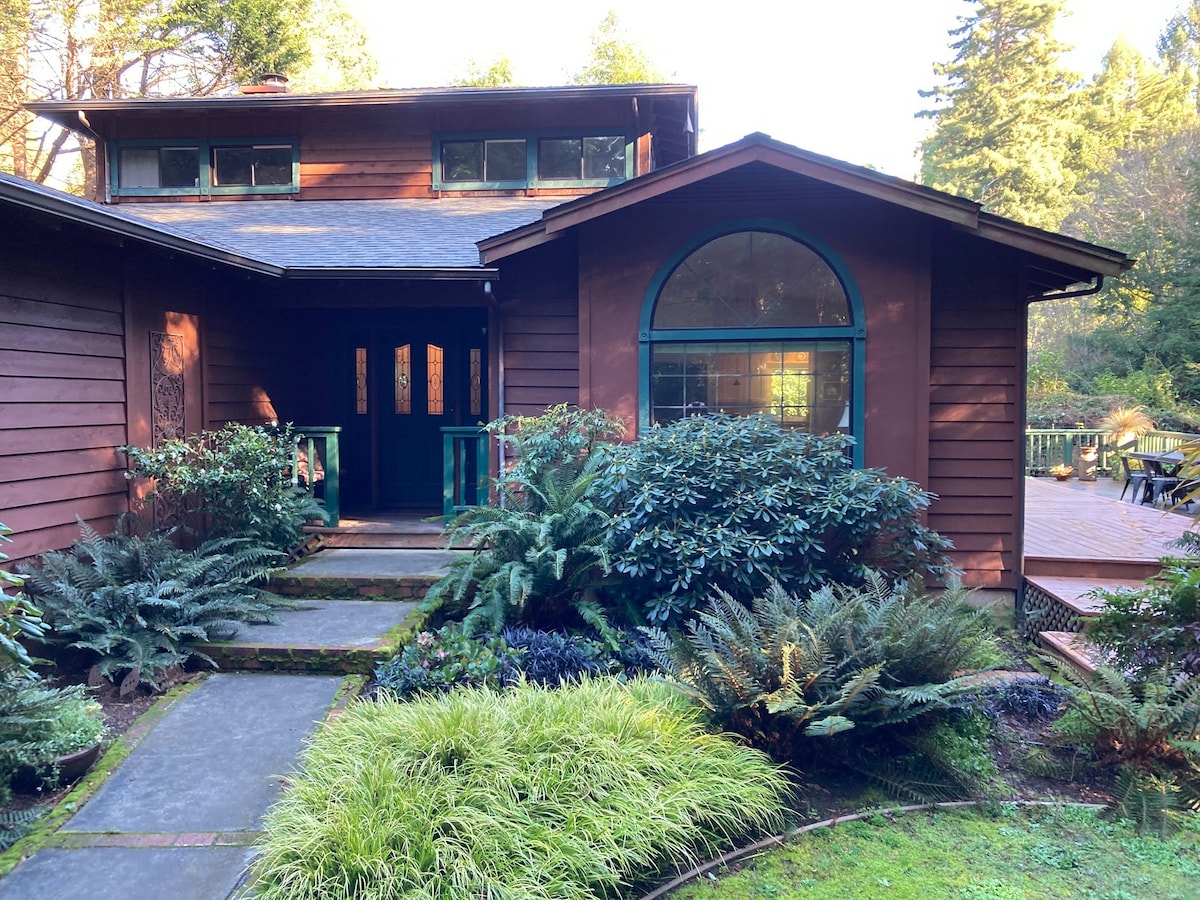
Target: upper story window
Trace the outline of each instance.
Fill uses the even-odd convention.
[[[504,190],[529,188],[604,187],[632,178],[631,138],[623,134],[527,135],[443,135],[435,139],[434,189],[443,190]]]
[[[298,191],[299,179],[298,145],[292,140],[276,140],[251,143],[243,140],[215,140],[190,142],[160,142],[138,141],[114,142],[110,147],[110,173],[112,194],[118,196],[266,193],[293,193]]]

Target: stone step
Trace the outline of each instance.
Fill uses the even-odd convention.
[[[419,627],[421,617],[414,601],[362,600],[314,600],[302,602],[299,609],[278,611],[279,624],[242,625],[233,640],[200,644],[196,647],[211,658],[222,671],[269,671],[299,673],[350,673],[369,674]]]
[[[456,551],[411,549],[358,548],[327,548],[272,576],[271,589],[284,596],[300,598],[307,597],[331,599],[366,599],[416,601],[422,600],[429,588],[444,574],[446,567],[457,555]]]
[[[1066,661],[1083,674],[1089,675],[1095,672],[1100,659],[1100,651],[1081,634],[1074,632],[1052,631],[1040,631],[1037,636],[1040,645]]]

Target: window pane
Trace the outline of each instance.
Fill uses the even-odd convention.
[[[252,186],[252,173],[253,151],[252,147],[217,147],[212,150],[214,165],[214,184],[222,186]]]
[[[427,411],[429,415],[442,415],[444,411],[444,349],[436,345],[427,344],[426,352],[427,356]]]
[[[538,160],[538,174],[540,179],[579,179],[581,175],[581,139],[544,139],[539,141]]]
[[[471,141],[469,142],[443,142],[442,147],[442,180],[446,182],[463,181],[484,181],[484,146],[482,141]]]
[[[394,413],[405,415],[411,413],[411,345],[405,345],[394,348]]]
[[[846,325],[850,320],[847,297],[841,283],[827,263],[810,248],[787,236],[769,232],[749,231],[722,236],[698,248],[673,270],[660,292],[653,315],[653,328],[801,327]]]
[[[625,163],[625,138],[621,136],[583,138],[583,154],[584,178],[593,179],[605,179],[624,178],[626,170]]]
[[[253,148],[253,180],[255,185],[292,185],[292,162],[293,156],[291,146],[267,146]]]
[[[356,414],[363,415],[368,412],[367,356],[367,348],[358,346],[355,350],[355,404]]]
[[[118,167],[118,178],[119,188],[160,188],[159,153],[158,148],[125,148],[120,151]]]
[[[658,344],[651,348],[650,392],[651,414],[655,422],[666,422],[689,415],[720,411],[737,415],[766,414],[788,426],[816,433],[849,432],[850,349],[847,341],[777,341],[773,342],[686,343]]]
[[[486,158],[485,172],[487,181],[527,181],[526,142],[522,140],[490,140],[485,142]]]
[[[173,148],[162,148],[160,152],[160,179],[162,187],[199,187],[199,157],[197,148]]]

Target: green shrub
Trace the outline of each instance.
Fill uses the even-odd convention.
[[[207,542],[191,552],[179,550],[161,533],[143,537],[116,534],[101,536],[84,523],[82,537],[69,551],[45,553],[40,564],[26,568],[28,594],[49,630],[44,639],[49,645],[78,647],[97,654],[96,674],[109,678],[121,672],[128,673],[121,689],[126,693],[142,681],[157,689],[166,671],[194,657],[211,662],[192,642],[231,639],[241,622],[275,622],[273,608],[292,605],[261,588],[283,557],[276,551],[243,538]]]
[[[485,428],[509,448],[512,463],[499,488],[504,491],[510,478],[515,483],[512,487],[530,483],[540,483],[547,471],[554,471],[561,481],[569,481],[579,474],[588,460],[607,453],[613,443],[624,435],[625,427],[620,418],[599,409],[585,410],[561,404],[549,408],[540,416],[506,416],[489,423]]]
[[[526,684],[508,692],[458,691],[405,703],[358,704],[315,734],[302,760],[302,769],[265,821],[265,838],[255,870],[255,892],[262,900],[419,897],[440,900],[505,896],[526,900],[612,897],[669,866],[712,855],[751,834],[779,827],[787,782],[762,755],[704,731],[694,713],[668,698],[663,686],[596,678],[555,692]]]
[[[21,639],[38,640],[45,634],[39,611],[31,605],[22,593],[12,597],[0,593],[0,678],[13,676],[27,676],[31,674],[34,663]],[[0,568],[0,589],[5,585],[23,585],[24,577]],[[9,543],[11,530],[0,523],[0,543]],[[7,555],[0,551],[0,562],[7,560]]]
[[[1189,676],[1200,676],[1200,560],[1193,555],[1190,559],[1175,561],[1139,590],[1097,591],[1097,597],[1105,602],[1101,614],[1088,624],[1089,638],[1108,654],[1115,668],[1137,672],[1178,665]]]
[[[205,540],[248,536],[279,550],[288,550],[302,540],[302,528],[309,520],[324,520],[325,513],[312,496],[291,482],[290,471],[293,461],[294,436],[290,426],[274,431],[259,427],[231,423],[216,431],[201,432],[185,438],[165,442],[154,448],[123,447],[130,457],[130,476],[154,479],[153,496],[169,496],[193,513],[188,520]]]
[[[597,495],[614,512],[608,538],[615,569],[629,577],[628,590],[641,601],[649,621],[676,625],[716,587],[743,601],[764,590],[770,580],[811,588],[830,581],[858,583],[876,569],[897,578],[919,573],[940,577],[949,574],[948,542],[918,521],[933,497],[905,479],[886,477],[880,470],[856,470],[846,453],[852,439],[841,435],[817,436],[785,429],[769,418],[716,415],[687,419],[643,433],[637,442],[614,449]]]
[[[99,740],[104,731],[99,705],[87,697],[82,686],[55,689],[42,678],[10,675],[0,679],[0,801],[8,800],[12,778],[25,766],[41,769],[60,757],[92,746]]]
[[[828,586],[808,596],[790,595],[775,583],[748,608],[728,595],[719,592],[687,627],[686,635],[670,635],[654,628],[648,631],[659,662],[670,677],[712,714],[718,723],[785,761],[819,753],[809,739],[827,739],[854,728],[853,745],[881,738],[861,732],[909,728],[903,739],[914,742],[912,725],[936,722],[932,714],[970,706],[978,665],[991,657],[990,614],[967,606],[957,590],[944,599],[935,599],[911,585],[894,589],[875,574],[865,587]]]
[[[537,474],[538,481],[525,481],[511,475],[505,484],[505,504],[474,507],[460,514],[446,531],[450,545],[473,544],[475,551],[452,560],[446,575],[427,592],[422,608],[428,614],[448,604],[467,613],[462,623],[467,632],[498,631],[508,624],[521,622],[545,629],[586,623],[605,631],[609,622],[594,592],[611,568],[604,540],[610,516],[593,501],[593,489],[599,474],[600,456],[589,456],[579,473],[568,479],[572,469],[546,468]]]
[[[1082,675],[1069,665],[1049,660],[1074,689],[1070,708],[1056,724],[1055,733],[1058,741],[1076,745],[1087,743],[1097,766],[1117,765],[1120,771],[1113,810],[1120,816],[1138,822],[1139,830],[1163,833],[1172,826],[1172,814],[1178,806],[1200,813],[1200,678],[1186,676],[1177,664],[1141,670],[1135,680],[1112,668],[1100,667],[1091,675]]]

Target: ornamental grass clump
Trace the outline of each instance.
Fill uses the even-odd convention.
[[[354,898],[360,900],[499,898],[605,898],[669,868],[729,847],[747,835],[777,828],[788,788],[784,777],[762,754],[705,732],[695,713],[663,684],[594,679],[558,691],[525,684],[502,694],[485,689],[427,696],[407,703],[386,699],[356,705],[315,735],[304,756],[302,770],[267,817],[265,841],[256,868],[255,893],[261,900]]]

